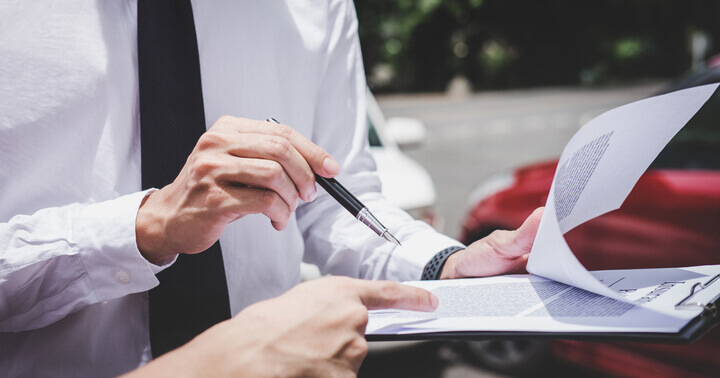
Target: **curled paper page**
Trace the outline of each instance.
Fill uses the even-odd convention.
[[[642,100],[611,110],[593,119],[579,130],[565,147],[559,161],[547,201],[545,211],[530,256],[527,269],[530,273],[629,303],[629,299],[607,286],[584,268],[571,251],[564,238],[565,233],[582,223],[620,207],[640,177],[677,132],[699,114],[713,106],[720,106],[720,93],[717,83],[684,90]],[[635,301],[638,305],[660,312],[677,316],[677,312],[671,307],[639,303]]]
[[[613,334],[656,333],[678,333],[701,314],[704,307],[695,305],[681,309],[675,308],[699,285],[708,285],[720,276],[720,265],[671,268],[612,270],[588,272],[567,245],[563,234],[588,220],[620,207],[642,174],[679,130],[688,125],[688,131],[698,125],[714,125],[720,117],[720,91],[717,84],[680,91],[640,101],[609,111],[594,119],[577,132],[565,148],[559,162],[528,264],[529,275],[511,275],[466,279],[405,282],[432,291],[439,299],[439,309],[430,313],[390,309],[370,311],[366,333],[377,335],[410,335],[426,333],[477,331]],[[692,297],[699,304],[714,302],[720,297],[720,286],[712,286]]]
[[[681,309],[676,308],[698,284],[707,285],[720,277],[720,265],[672,268],[587,271],[569,248],[563,234],[588,220],[620,207],[642,174],[680,129],[715,122],[720,118],[720,91],[717,84],[672,93],[640,101],[606,112],[580,129],[565,148],[559,162],[528,264],[529,275],[511,275],[466,279],[405,282],[432,291],[439,299],[439,309],[430,313],[390,309],[371,311],[366,332],[373,335],[410,335],[426,333],[477,331],[613,334],[656,333],[678,333],[702,313],[704,307],[695,305]],[[711,303],[720,298],[720,286],[713,286],[708,290],[702,290],[692,298],[698,303]]]

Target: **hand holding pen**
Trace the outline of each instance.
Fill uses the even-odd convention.
[[[326,178],[315,173],[316,182],[322,187],[341,205],[355,217],[376,233],[376,234],[390,242],[400,246],[401,244],[375,216],[369,211],[367,207],[342,185],[338,181],[333,178]],[[266,121],[278,124],[280,123],[272,117]]]

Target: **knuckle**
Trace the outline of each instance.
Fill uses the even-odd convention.
[[[227,201],[229,197],[228,193],[223,190],[220,187],[212,185],[205,185],[206,188],[205,193],[205,201],[209,207],[218,208],[222,208]]]
[[[197,145],[198,149],[203,150],[211,149],[216,148],[224,144],[224,138],[222,134],[214,130],[209,130],[202,134],[198,141]]]
[[[270,154],[276,159],[280,159],[288,157],[290,154],[292,146],[288,140],[284,138],[280,137],[271,137],[268,142],[269,146],[268,147]]]
[[[481,240],[483,243],[495,253],[499,255],[504,256],[507,248],[502,248],[507,246],[508,236],[509,231],[503,230],[495,230],[487,237]]]
[[[368,352],[368,344],[366,340],[359,335],[358,335],[347,342],[343,357],[352,368],[354,370],[358,368],[366,356]]]
[[[274,134],[279,137],[284,139],[289,140],[292,138],[294,131],[293,129],[286,125],[282,124],[276,124],[274,127]]]
[[[366,326],[369,320],[369,315],[366,307],[360,304],[355,305],[357,306],[352,306],[350,319],[352,323],[358,326]]]
[[[190,167],[191,178],[192,177],[196,180],[201,180],[206,177],[211,175],[215,169],[219,168],[219,162],[208,154],[201,154],[195,157]]]
[[[272,191],[265,191],[261,199],[262,203],[265,208],[272,208],[281,200],[278,194]]]
[[[261,200],[264,209],[262,212],[268,216],[272,220],[278,222],[286,222],[290,217],[291,213],[289,207],[285,205],[284,201],[276,192],[270,191],[266,191],[266,192]]]
[[[265,160],[262,165],[261,170],[262,178],[271,183],[277,183],[282,176],[283,170],[279,163],[269,160]]]
[[[354,344],[355,348],[360,356],[364,356],[367,354],[368,350],[368,343],[366,339],[362,337],[358,337],[357,339],[356,337]]]
[[[488,236],[488,238],[495,239],[501,236],[502,235],[502,231],[500,230],[493,230]]]
[[[299,189],[301,188],[305,190],[310,190],[316,183],[314,175],[310,167],[306,168],[308,169],[303,168],[303,169],[297,172],[297,178],[293,178],[295,179]]]
[[[348,277],[344,276],[334,276],[329,278],[332,282],[332,286],[342,289],[348,289],[352,287],[353,280]]]
[[[387,304],[392,304],[398,301],[400,297],[401,293],[400,289],[399,284],[392,282],[384,282],[380,288],[379,294],[383,301]]]
[[[229,125],[235,122],[235,117],[228,115],[224,115],[220,117],[219,117],[215,124],[222,125]]]
[[[362,337],[359,336],[354,338],[350,341],[346,354],[347,353],[348,357],[353,360],[361,360],[367,355],[368,351],[368,344],[366,340]]]

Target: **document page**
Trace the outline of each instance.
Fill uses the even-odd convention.
[[[440,300],[439,308],[433,313],[391,310],[371,311],[367,334],[393,334],[462,331],[611,332],[678,332],[688,321],[701,313],[701,307],[679,310],[674,306],[689,294],[694,284],[710,282],[720,271],[720,265],[683,268],[600,271],[590,272],[578,261],[564,239],[565,233],[588,220],[620,207],[640,177],[674,135],[698,113],[712,106],[720,106],[720,91],[716,83],[675,92],[635,102],[609,111],[592,120],[577,132],[563,150],[548,197],[545,209],[528,263],[528,271],[533,274],[458,280],[407,282],[412,285],[432,290]],[[698,300],[711,301],[720,293],[720,282],[698,294]]]
[[[692,88],[642,100],[616,108],[600,115],[583,126],[566,145],[560,158],[546,204],[545,211],[530,256],[527,269],[530,273],[623,301],[628,301],[625,297],[598,280],[584,268],[567,245],[563,235],[578,225],[612,210],[619,208],[642,174],[677,132],[705,106],[718,106],[715,102],[709,103],[710,96],[719,101],[718,83]],[[659,308],[645,304],[637,304],[673,316],[683,316],[673,309]]]
[[[439,298],[439,306],[435,312],[429,313],[399,310],[370,310],[370,319],[366,330],[366,334],[395,334],[464,331],[595,332],[676,332],[685,324],[684,320],[650,311],[634,305],[596,294],[557,282],[532,275],[515,275],[510,276],[444,281],[421,281],[407,283],[430,290]]]
[[[533,275],[518,275],[456,280],[406,282],[411,285],[424,288],[434,293],[439,299],[439,308],[432,313],[398,310],[370,310],[370,319],[366,330],[367,334],[395,334],[466,331],[584,332],[649,332],[672,333],[677,332],[691,319],[701,313],[701,307],[688,310],[674,310],[675,305],[690,293],[694,284],[707,282],[720,272],[720,266],[703,266],[686,268],[596,271],[591,274],[602,283],[606,283],[627,300],[621,301]],[[698,292],[698,300],[710,301],[720,293],[720,284],[710,290]],[[672,316],[637,305],[644,303],[660,309],[666,308],[676,311],[680,315]]]

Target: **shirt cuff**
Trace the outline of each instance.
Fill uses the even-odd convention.
[[[177,254],[170,257],[169,257],[159,261],[159,265],[153,264],[146,260],[154,274],[157,274],[173,264],[176,260],[177,260],[178,256]],[[138,253],[140,253],[139,250]]]
[[[456,246],[466,248],[463,244],[449,237],[432,230],[425,230],[414,234],[411,238],[402,241],[402,247],[396,247],[393,251],[388,263],[387,274],[388,279],[400,281],[413,281],[420,280],[422,275],[423,270],[429,261],[439,252],[449,247]]]
[[[160,265],[155,265],[147,261],[138,250],[135,233],[137,212],[142,201],[152,190],[148,190],[120,197],[114,200],[91,204],[82,208],[75,216],[73,223],[73,234],[84,265],[99,300],[103,301],[117,298],[133,293],[146,291],[158,285],[155,274],[172,264],[176,260],[165,261]]]
[[[173,264],[177,259],[178,255],[177,254],[159,261],[158,264],[153,264],[146,260],[154,274],[157,274]],[[148,196],[159,189],[152,188],[143,192],[144,194],[137,207],[136,210],[135,218],[137,218],[137,212],[139,209],[140,204],[144,198]],[[136,242],[135,248],[142,257]],[[136,235],[134,233],[134,239],[137,243]]]

